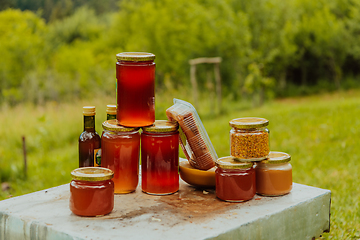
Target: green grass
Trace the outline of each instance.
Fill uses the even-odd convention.
[[[268,118],[270,122],[270,145],[272,150],[284,151],[292,155],[293,175],[294,182],[332,190],[331,223],[331,232],[323,235],[322,239],[360,239],[360,182],[359,173],[360,149],[359,145],[360,135],[360,90],[355,90],[315,96],[278,100],[270,102],[259,108],[249,108],[244,102],[224,101],[224,112],[217,116],[210,113],[209,108],[208,98],[204,97],[198,110],[219,157],[229,155],[229,120],[240,117],[255,116]],[[95,100],[87,101],[78,101],[71,103],[50,103],[42,107],[36,107],[29,105],[24,105],[13,108],[3,107],[0,112],[0,180],[10,182],[12,189],[8,192],[0,192],[0,199],[6,199],[9,195],[16,196],[70,182],[70,171],[78,166],[77,143],[78,136],[82,131],[82,105],[92,105],[97,106],[96,129],[101,134],[101,123],[106,119],[105,104],[114,103],[114,97],[99,97]],[[173,96],[190,102],[192,97],[177,90],[165,93],[159,93],[156,98],[157,119],[165,119],[165,109],[172,105]],[[22,136],[26,136],[26,141],[28,153],[28,178],[24,179],[23,172],[22,145],[21,140]]]

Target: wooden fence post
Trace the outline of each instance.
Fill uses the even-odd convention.
[[[197,93],[198,93],[197,87],[196,74],[196,65],[191,65],[190,74],[190,78],[193,91],[193,99],[195,108],[198,108],[198,97]]]
[[[198,106],[198,92],[197,88],[196,71],[196,65],[205,63],[210,64],[214,64],[214,73],[215,75],[216,87],[217,103],[219,112],[223,111],[222,110],[222,105],[221,107],[222,99],[221,80],[220,73],[220,69],[219,65],[223,58],[219,57],[214,57],[212,58],[198,58],[189,60],[190,68],[190,79],[193,90],[193,93],[194,105],[196,109]]]
[[[27,178],[27,158],[26,145],[26,141],[25,136],[22,136],[23,153],[24,165],[24,177]]]

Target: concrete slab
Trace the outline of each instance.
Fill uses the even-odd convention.
[[[0,201],[0,240],[6,240],[49,239],[53,240],[96,239],[131,239],[135,240],[152,239],[259,239],[311,239],[319,236],[330,228],[330,205],[331,191],[294,183],[293,191],[289,194],[281,197],[267,197],[255,196],[252,200],[242,203],[232,203],[224,202],[216,198],[214,190],[206,190],[196,189],[181,181],[179,192],[173,195],[165,196],[153,196],[142,193],[139,187],[135,193],[115,196],[115,208],[111,214],[100,217],[79,217],[71,213],[69,209],[69,184],[5,200]]]

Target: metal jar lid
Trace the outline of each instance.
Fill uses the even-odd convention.
[[[242,169],[249,168],[253,166],[253,163],[251,162],[243,162],[238,158],[231,156],[226,156],[228,157],[223,157],[216,160],[215,163],[216,166],[222,169]]]
[[[95,106],[84,106],[83,109],[83,115],[86,116],[94,116],[96,114],[96,110]]]
[[[116,54],[117,61],[128,61],[139,62],[150,61],[154,61],[155,57],[155,55],[151,53],[141,52],[125,52]]]
[[[127,127],[120,125],[117,119],[113,119],[103,122],[102,125],[103,129],[106,130],[116,132],[130,132],[139,130],[139,128],[135,127]]]
[[[178,124],[176,121],[160,120],[156,120],[153,125],[149,126],[143,127],[143,131],[147,132],[156,133],[160,133],[173,132],[178,130]]]
[[[269,120],[265,119],[266,118],[250,117],[246,117],[244,118],[240,118],[234,119],[229,122],[229,125],[234,128],[243,129],[248,129],[259,128],[267,126],[269,124]]]
[[[78,168],[72,171],[71,174],[73,180],[90,181],[101,181],[108,180],[112,179],[114,175],[113,171],[107,168],[97,167],[84,167],[82,168]]]
[[[261,162],[261,163],[270,164],[276,164],[289,162],[291,160],[291,156],[289,154],[282,152],[274,151],[270,151],[268,158],[262,161]]]

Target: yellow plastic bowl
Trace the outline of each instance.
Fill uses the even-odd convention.
[[[206,171],[197,169],[192,167],[189,163],[187,159],[181,158],[180,157],[179,162],[180,176],[182,180],[191,185],[198,187],[206,188],[210,188],[215,187],[215,173],[216,167],[214,167]]]

